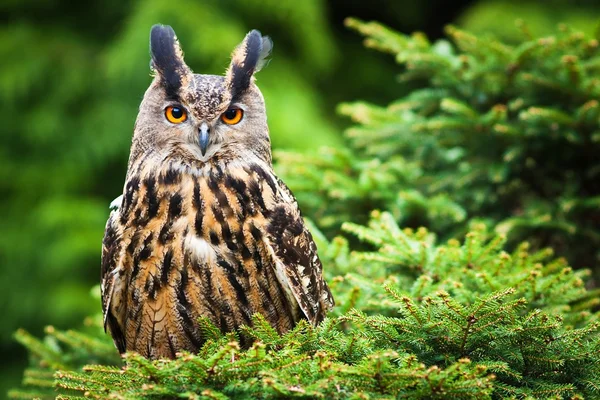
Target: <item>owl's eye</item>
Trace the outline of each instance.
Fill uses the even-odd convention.
[[[168,106],[165,110],[165,115],[168,121],[174,124],[179,124],[187,120],[187,113],[183,107],[177,106]]]
[[[230,108],[221,115],[221,120],[225,123],[231,125],[232,125],[236,124],[240,122],[243,116],[243,110],[239,108],[235,108],[233,107],[231,108]]]

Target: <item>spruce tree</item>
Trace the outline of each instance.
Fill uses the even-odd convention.
[[[448,238],[465,231],[470,219],[479,218],[508,236],[512,244],[527,239],[538,248],[550,245],[576,266],[596,269],[600,262],[600,144],[600,53],[598,41],[562,25],[553,37],[529,38],[526,25],[521,24],[522,43],[509,45],[489,37],[474,35],[452,26],[446,29],[448,39],[432,43],[422,34],[402,35],[379,24],[348,19],[347,25],[365,35],[365,46],[392,54],[402,69],[398,80],[412,88],[409,94],[384,107],[362,102],[340,104],[339,111],[357,124],[345,131],[351,148],[322,150],[318,155],[300,156],[294,153],[278,152],[280,170],[304,206],[308,208],[320,227],[333,232],[345,221],[365,222],[368,210],[376,208],[389,210],[403,226],[426,226]]]

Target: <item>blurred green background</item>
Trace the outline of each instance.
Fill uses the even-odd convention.
[[[432,40],[441,36],[445,25],[451,23],[472,31],[491,33],[510,41],[516,37],[515,18],[525,19],[534,35],[550,33],[562,21],[588,33],[595,33],[599,8],[596,1],[549,0],[545,1],[473,1],[413,0],[406,1],[316,0],[288,1],[273,0],[225,1],[118,1],[62,2],[55,0],[4,0],[0,5],[0,131],[3,139],[0,148],[0,308],[3,318],[0,327],[0,393],[17,384],[26,361],[25,351],[11,339],[14,331],[21,326],[38,336],[48,323],[61,328],[77,327],[85,316],[99,312],[100,304],[89,295],[91,287],[99,282],[100,245],[110,201],[121,193],[134,121],[141,98],[150,81],[148,46],[149,27],[158,22],[172,25],[180,38],[189,65],[198,73],[223,73],[229,61],[229,53],[253,27],[272,37],[275,45],[271,63],[257,77],[266,99],[274,148],[313,152],[321,145],[336,146],[343,144],[342,132],[348,122],[334,113],[338,102],[362,99],[384,105],[409,90],[394,79],[398,71],[391,57],[363,48],[360,37],[343,26],[343,19],[349,16],[380,21],[401,32],[424,31]]]

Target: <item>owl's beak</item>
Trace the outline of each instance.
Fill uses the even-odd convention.
[[[201,150],[203,157],[206,153],[207,148],[209,143],[209,137],[210,129],[208,125],[204,122],[200,125],[199,132],[199,142]]]

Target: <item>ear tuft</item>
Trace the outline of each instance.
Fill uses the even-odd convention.
[[[184,61],[182,52],[177,38],[173,29],[169,26],[157,24],[152,27],[150,35],[151,65],[152,69],[159,75],[161,82],[170,96],[176,97],[178,91],[182,84],[182,81],[191,71]]]
[[[246,36],[243,42],[237,46],[232,55],[232,59],[226,75],[226,81],[231,93],[233,99],[248,89],[253,77],[254,73],[259,71],[268,62],[267,58],[272,50],[273,45],[271,39],[266,36],[262,37],[260,32],[256,30],[252,30]]]

